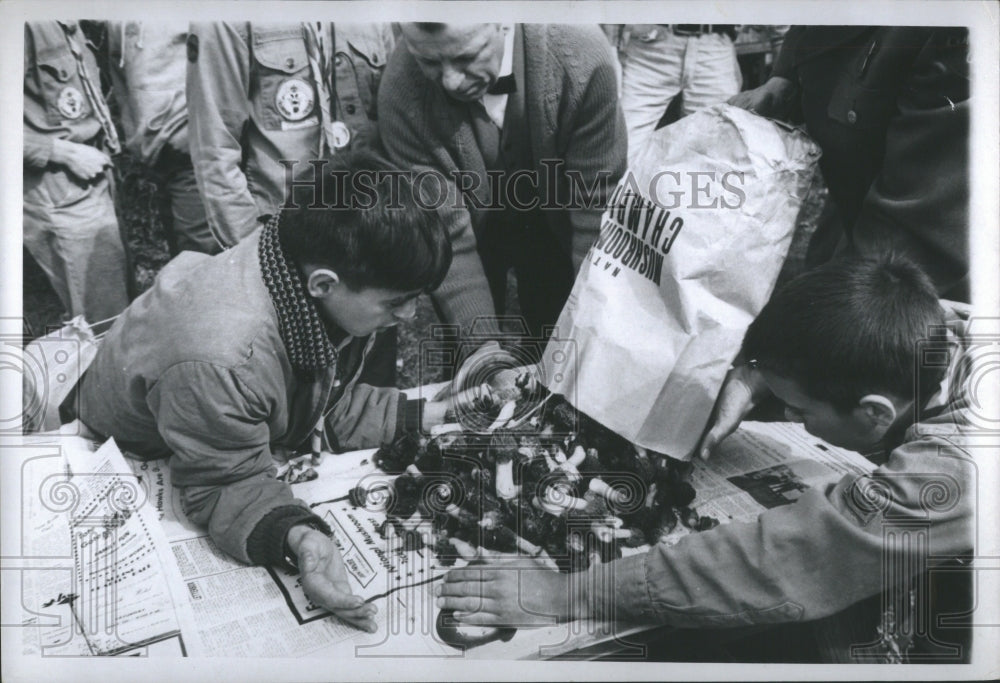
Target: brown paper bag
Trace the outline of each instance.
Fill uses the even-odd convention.
[[[682,459],[691,458],[730,364],[738,352],[745,330],[769,297],[791,241],[800,204],[807,191],[819,156],[818,147],[804,134],[730,105],[720,105],[691,115],[655,133],[614,192],[604,213],[600,235],[582,266],[542,363],[542,375],[549,390],[564,395],[579,409],[636,444]],[[573,358],[573,362],[554,363],[553,358]]]

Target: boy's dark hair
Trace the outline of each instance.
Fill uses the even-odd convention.
[[[797,382],[807,395],[829,403],[842,412],[851,411],[867,393],[882,393],[909,400],[939,384],[946,369],[940,364],[919,363],[919,341],[942,341],[945,318],[933,284],[918,266],[902,256],[889,253],[876,257],[846,257],[837,259],[796,277],[775,293],[748,329],[742,347],[743,357],[758,367]]]
[[[394,170],[384,157],[370,149],[338,154],[324,165],[308,165],[289,193],[278,223],[279,239],[284,253],[299,266],[307,264],[331,268],[353,290],[374,287],[403,292],[418,291],[430,292],[439,287],[449,269],[452,255],[449,237],[435,210],[420,207],[413,198],[416,191],[407,173]],[[322,174],[321,181],[313,184],[314,172]]]

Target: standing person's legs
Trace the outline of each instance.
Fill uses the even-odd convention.
[[[740,91],[742,83],[742,76],[732,40],[726,35],[713,33],[687,38],[687,50],[684,56],[683,116],[719,103],[725,102]]]
[[[169,217],[164,216],[165,221],[170,221],[169,231],[171,235],[170,239],[173,255],[185,250],[214,254],[221,251],[221,247],[210,231],[205,208],[198,189],[190,157],[167,146],[162,152],[156,165],[158,181],[161,185],[160,192],[165,193],[169,204]]]
[[[540,340],[548,336],[542,333],[556,324],[575,281],[575,273],[570,256],[564,252],[559,243],[541,221],[526,226],[520,248],[516,268],[518,298],[521,311],[533,340]]]
[[[641,150],[646,139],[655,129],[657,124],[674,98],[681,90],[685,39],[673,35],[668,27],[656,25],[633,25],[622,55],[622,89],[621,102],[628,131],[629,157],[630,163],[637,152]]]
[[[50,183],[44,183],[24,195],[24,244],[48,276],[70,316],[83,315],[88,322],[93,323],[116,316],[128,305],[126,257],[120,234],[109,184],[104,176],[97,182],[84,186],[65,180],[66,185],[58,197],[52,197]]]

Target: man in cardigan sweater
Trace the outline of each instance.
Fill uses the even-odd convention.
[[[627,140],[623,117],[617,100],[614,64],[608,43],[597,26],[403,24],[401,42],[387,67],[378,96],[381,140],[392,161],[408,172],[427,170],[443,175],[444,184],[420,183],[427,196],[439,189],[437,205],[451,237],[454,257],[450,272],[434,299],[444,321],[460,324],[466,334],[473,319],[504,312],[507,270],[513,268],[517,276],[521,310],[534,337],[556,321],[582,261],[597,234],[607,194],[626,169]],[[497,332],[494,320],[476,328],[477,333]]]

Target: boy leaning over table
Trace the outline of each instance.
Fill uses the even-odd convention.
[[[815,620],[840,612],[884,590],[888,555],[898,553],[897,567],[918,570],[922,556],[941,559],[969,553],[973,546],[975,483],[971,452],[968,379],[973,358],[965,323],[939,303],[932,283],[918,267],[898,256],[836,260],[796,278],[775,294],[746,332],[741,354],[748,362],[730,372],[704,442],[705,453],[734,430],[751,408],[770,394],[785,404],[785,417],[830,443],[861,452],[880,466],[868,475],[851,474],[805,493],[794,503],[763,512],[754,523],[728,523],[710,531],[685,536],[671,547],[661,544],[642,554],[592,567],[587,578],[571,582],[568,576],[517,560],[496,561],[492,567],[452,570],[438,589],[438,605],[453,609],[465,623],[522,625],[589,616],[689,628],[750,626]],[[898,521],[929,522],[926,547],[888,548],[882,532]],[[937,362],[921,362],[927,349],[936,352]]]
[[[261,565],[297,564],[307,596],[358,627],[373,632],[375,609],[350,592],[344,567],[327,525],[276,478],[272,454],[306,445],[322,416],[326,434],[335,451],[372,447],[392,440],[405,428],[428,427],[444,420],[445,403],[409,401],[396,389],[367,386],[356,381],[376,331],[413,318],[418,295],[434,290],[442,282],[451,262],[450,242],[434,212],[420,209],[414,202],[413,187],[406,177],[372,179],[372,174],[389,169],[371,153],[340,154],[323,175],[321,208],[315,208],[311,195],[291,204],[233,248],[214,257],[185,251],[162,270],[152,288],[136,300],[116,321],[79,386],[79,418],[91,430],[142,457],[169,457],[173,484],[180,490],[186,515],[205,527],[219,548],[241,561]]]

